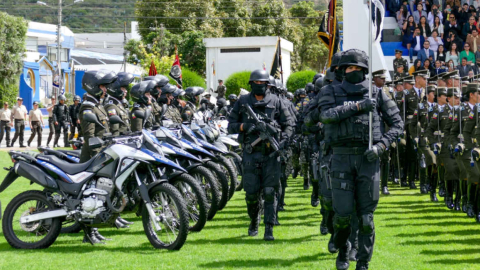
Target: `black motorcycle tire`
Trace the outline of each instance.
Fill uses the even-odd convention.
[[[42,191],[30,190],[19,194],[15,197],[12,200],[7,206],[4,213],[2,223],[2,228],[4,236],[7,241],[13,248],[20,249],[45,249],[52,245],[56,240],[60,233],[61,227],[61,218],[52,218],[50,229],[45,237],[40,241],[32,243],[27,243],[20,240],[15,234],[12,226],[14,222],[19,222],[13,220],[16,210],[25,202],[32,200],[40,201],[48,207],[48,209],[52,210],[57,208],[55,204],[50,200],[47,197]]]
[[[157,234],[151,233],[152,229],[150,222],[150,216],[148,212],[147,207],[142,207],[142,220],[145,233],[148,239],[153,246],[158,249],[180,250],[184,244],[187,238],[188,232],[188,215],[185,203],[181,195],[174,186],[164,183],[154,187],[149,191],[150,197],[154,197],[151,195],[159,191],[164,192],[172,198],[175,205],[179,212],[178,220],[180,221],[177,239],[171,244],[166,244],[160,241],[155,235]]]
[[[225,156],[231,160],[235,166],[237,173],[238,176],[242,176],[243,174],[242,159],[240,155],[235,152],[231,151],[229,151]]]
[[[197,200],[196,205],[198,208],[198,219],[192,227],[189,223],[189,230],[197,232],[201,231],[204,227],[206,223],[207,219],[207,211],[208,213],[207,204],[207,200],[204,191],[199,183],[191,176],[187,174],[183,174],[175,178],[174,178],[171,184],[176,187],[180,194],[184,195],[186,194],[182,194],[182,190],[179,190],[176,185],[180,182],[182,182],[190,187],[192,192]],[[189,211],[188,205],[186,210]],[[189,216],[190,218],[190,211]]]
[[[219,187],[219,191],[221,191],[220,200],[218,206],[218,211],[221,211],[226,205],[228,201],[229,197],[229,185],[227,176],[225,174],[222,169],[219,165],[212,161],[205,162],[205,166],[209,169],[215,174],[217,182]]]
[[[201,175],[206,183],[198,183],[203,186],[209,185],[210,189],[208,191],[203,187],[204,193],[207,198],[207,194],[205,192],[209,192],[208,196],[211,197],[211,202],[210,206],[207,205],[207,220],[212,220],[217,213],[220,200],[220,195],[214,173],[208,169],[202,166],[197,166],[189,172],[192,174],[197,174]]]
[[[228,200],[230,200],[233,196],[235,192],[235,190],[237,186],[237,174],[235,169],[235,165],[234,165],[232,160],[226,157],[222,156],[217,156],[217,157],[219,161],[219,165],[223,167],[229,179],[229,191],[228,196],[229,194]]]

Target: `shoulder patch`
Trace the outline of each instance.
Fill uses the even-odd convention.
[[[139,108],[141,106],[139,104],[135,104],[134,106],[135,108]]]
[[[433,119],[437,119],[438,115],[437,113],[434,113],[432,117]]]
[[[83,113],[83,115],[88,114],[93,114],[95,113],[91,110],[84,110]]]
[[[473,110],[471,113],[470,111],[469,118],[472,119],[473,119],[475,114],[474,114]]]
[[[117,115],[116,110],[114,109],[109,109],[108,112],[109,117],[110,116]]]
[[[449,114],[449,119],[451,120],[453,117],[453,113],[451,111]]]

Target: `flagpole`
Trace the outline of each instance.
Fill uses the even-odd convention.
[[[372,99],[372,72],[373,64],[372,57],[373,59],[372,50],[372,23],[371,19],[372,15],[372,0],[368,0],[369,6],[369,13],[367,17],[368,19],[369,25],[368,44],[369,66],[368,70],[369,76],[369,99]],[[373,112],[369,112],[369,147],[370,151],[372,149],[373,139]]]

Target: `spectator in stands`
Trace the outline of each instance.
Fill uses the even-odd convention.
[[[418,4],[421,4],[424,11],[426,11],[428,14],[431,10],[431,8],[433,0],[415,0],[415,3],[418,7]]]
[[[469,44],[470,48],[470,51],[475,54],[480,46],[480,37],[478,34],[478,29],[474,29],[473,28],[472,33],[467,36],[466,43]]]
[[[431,31],[430,26],[427,22],[427,21],[426,17],[422,16],[420,19],[420,23],[418,25],[419,29],[420,27],[420,32],[422,36],[426,39],[431,36]]]
[[[390,0],[388,3],[388,10],[393,14],[395,14],[401,9],[402,5],[402,1],[400,0]]]
[[[403,32],[403,40],[402,45],[408,49],[410,49],[412,41],[416,26],[416,23],[415,23],[412,15],[410,15],[407,20],[404,24],[402,28]]]
[[[433,74],[435,70],[431,63],[431,60],[430,59],[426,59],[423,64],[423,68],[427,70],[429,70],[430,73]]]
[[[446,46],[446,48],[450,48],[452,43],[455,43],[457,47],[457,51],[458,50],[463,47],[463,40],[460,39],[457,35],[455,31],[449,33],[449,37],[447,38],[445,43],[444,43]]]
[[[467,64],[470,65],[474,64],[476,62],[475,59],[475,55],[474,53],[470,51],[470,45],[467,43],[464,44],[464,49],[460,54],[460,59],[466,58],[467,60]]]
[[[455,68],[458,64],[459,56],[459,54],[457,50],[457,45],[456,43],[452,43],[450,49],[446,54],[446,62],[452,61]],[[449,66],[448,66],[449,68],[451,67]]]
[[[458,15],[458,11],[461,9],[460,0],[447,0],[445,1],[444,18],[444,23],[445,25],[448,20],[449,22],[449,17],[450,15],[454,15],[454,16]]]
[[[434,24],[434,19],[438,16],[441,22],[443,19],[443,14],[439,11],[438,6],[439,5],[434,4],[433,3],[431,12],[429,12],[428,17],[428,21],[431,26]]]
[[[423,8],[422,4],[418,4],[417,6],[417,10],[413,12],[414,20],[417,25],[420,21],[420,18],[423,16],[427,17],[427,15],[426,11],[423,10]]]
[[[414,63],[415,64],[411,66],[409,70],[409,74],[412,75],[413,75],[413,73],[417,71],[425,69],[422,66],[422,62],[418,59],[416,59]]]
[[[408,12],[407,7],[402,5],[400,8],[400,10],[396,12],[396,16],[397,22],[399,28],[402,29],[405,21],[407,20],[409,12],[408,14]]]
[[[464,5],[463,3],[463,7],[459,13],[458,21],[461,26],[462,26],[467,23],[468,23],[470,16],[469,10],[469,6],[466,2]]]
[[[448,72],[451,72],[455,70],[455,62],[454,64],[453,60],[451,60],[447,62]]]
[[[413,63],[413,56],[416,56],[422,49],[422,44],[426,43],[425,42],[425,38],[420,34],[420,29],[417,27],[416,26],[414,34],[412,38],[411,44],[409,50],[410,63]]]
[[[459,69],[459,73],[460,77],[463,77],[468,76],[469,71],[473,70],[472,69],[471,65],[468,65],[467,63],[467,59],[465,56],[461,61],[461,65],[457,66],[458,71]]]
[[[423,49],[419,51],[417,55],[417,59],[419,59],[423,66],[424,61],[431,58],[432,60],[434,57],[434,51],[430,49],[430,45],[429,41],[425,41],[423,44]]]
[[[466,23],[463,27],[462,34],[464,39],[469,35],[467,34],[471,34],[473,29],[477,29],[475,18],[476,17],[472,16],[469,19],[468,23]]]
[[[449,32],[454,31],[455,31],[457,36],[461,33],[461,29],[458,23],[454,14],[450,14],[449,18],[449,22],[444,24],[444,32],[448,34]]]
[[[441,62],[441,65],[444,66],[446,62],[446,56],[445,49],[444,45],[439,45],[438,48],[436,55],[436,60]]]
[[[434,22],[430,27],[433,33],[434,29],[435,30],[437,31],[438,35],[442,40],[444,36],[444,27],[442,23],[442,22],[438,16],[436,16],[434,20]]]
[[[430,49],[434,51],[435,52],[437,52],[438,48],[439,45],[443,45],[443,42],[441,38],[437,36],[439,35],[438,34],[437,30],[433,30],[431,35],[427,40],[429,41],[430,45]]]
[[[446,70],[442,65],[441,61],[437,60],[436,62],[435,60],[435,67],[433,73],[433,75],[436,75],[446,72]]]
[[[478,68],[479,66],[480,68],[480,43],[477,47],[477,51],[475,51],[476,64]]]

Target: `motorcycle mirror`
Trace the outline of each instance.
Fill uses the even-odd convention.
[[[103,146],[103,140],[101,140],[101,139],[97,137],[92,137],[94,138],[90,138],[88,142],[89,143],[89,147],[90,149],[94,149],[99,148]]]
[[[110,117],[109,120],[110,124],[123,124],[125,125],[124,121],[117,115],[114,115]]]
[[[99,122],[97,116],[95,114],[91,113],[87,113],[83,115],[83,121],[85,121],[89,123],[94,123],[104,128],[105,128],[102,123]]]
[[[145,112],[139,110],[135,110],[134,113],[133,113],[136,118],[144,119],[145,117]]]

